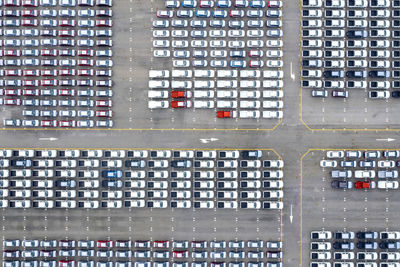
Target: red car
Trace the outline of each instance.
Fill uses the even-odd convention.
[[[73,128],[76,127],[76,121],[60,121],[59,124],[60,127],[69,127]]]
[[[90,59],[80,59],[77,61],[77,65],[80,66],[93,66],[94,64],[94,60]]]
[[[229,15],[231,17],[236,17],[236,18],[240,17],[244,17],[244,11],[242,10],[230,10]]]
[[[20,0],[4,0],[4,6],[20,6]]]
[[[75,76],[75,69],[63,69],[59,71],[59,75],[62,76]]]
[[[97,100],[96,103],[96,107],[112,107],[112,100]]]
[[[236,118],[237,116],[237,112],[235,111],[218,111],[217,114],[217,118]]]
[[[4,56],[21,56],[21,51],[19,50],[4,50]]]
[[[40,91],[37,89],[23,89],[23,95],[26,96],[38,96],[40,95]]]
[[[5,75],[8,76],[21,76],[22,74],[22,70],[18,69],[19,70],[13,69],[9,69],[11,70],[5,70]]]
[[[174,108],[190,108],[192,106],[192,102],[190,101],[171,101],[171,107]]]
[[[36,10],[22,10],[21,13],[22,16],[25,17],[37,17],[38,15],[38,11]]]
[[[60,260],[59,263],[58,267],[74,267],[75,265],[75,261],[71,260]]]
[[[102,248],[112,248],[113,246],[113,241],[105,240],[98,240],[97,243],[97,247]]]
[[[41,76],[57,76],[58,71],[56,70],[41,70]]]
[[[57,127],[57,121],[55,120],[43,120],[40,122],[40,126],[43,127]]]
[[[39,3],[38,4],[38,0],[22,0],[22,6],[27,7],[38,7]]]
[[[255,57],[259,58],[257,57],[262,57],[263,55],[263,51],[261,50],[249,50],[248,55],[250,57]]]
[[[172,91],[171,93],[171,97],[174,98],[191,98],[192,96],[192,92],[190,91]]]
[[[9,96],[21,96],[21,91],[23,90],[19,89],[5,89],[4,94],[4,95]]]
[[[42,49],[41,52],[41,56],[56,56],[58,55],[58,51],[55,49]]]
[[[158,10],[156,14],[157,17],[160,18],[172,18],[174,13],[173,11],[169,10]]]
[[[21,100],[19,99],[5,99],[4,102],[5,105],[19,105],[17,106],[21,105]]]
[[[38,26],[38,22],[37,19],[24,19],[21,21],[21,25],[24,26]]]
[[[154,241],[153,243],[153,247],[158,248],[169,248],[169,241]]]
[[[92,69],[78,69],[78,76],[93,76],[94,74],[94,70]]]
[[[361,181],[357,181],[356,183],[355,181],[355,188],[358,189],[371,189],[376,188],[376,183],[373,181],[365,182]]]
[[[187,258],[188,256],[188,251],[186,250],[182,251],[173,251],[173,257],[176,258]]]
[[[71,89],[59,89],[58,92],[59,95],[62,96],[75,96],[75,90]]]
[[[264,66],[264,62],[260,60],[250,60],[248,65],[250,66],[248,67],[258,68],[262,68]]]
[[[212,8],[214,6],[214,2],[210,0],[201,0],[199,4],[200,7],[205,8]]]
[[[97,111],[96,112],[96,117],[111,117],[113,116],[113,112],[110,110],[99,110]]]
[[[23,70],[23,75],[26,76],[35,76],[35,77],[39,76],[39,72],[38,70],[26,69],[28,70]]]
[[[112,20],[96,20],[96,26],[99,27],[112,27]]]
[[[90,49],[80,49],[82,50],[78,50],[77,55],[80,56],[94,56],[94,51]]]

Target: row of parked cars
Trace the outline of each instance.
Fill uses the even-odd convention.
[[[217,1],[209,0],[181,0],[183,1],[177,0],[169,0],[165,2],[165,8],[171,8],[176,9],[182,6],[182,8],[196,8],[197,6],[200,8],[211,8],[215,7],[222,8],[227,8],[231,7],[240,8],[245,8],[249,7],[254,8],[266,8],[266,2],[263,0],[223,0],[215,0]],[[267,5],[270,8],[282,7],[282,2],[278,1],[267,1]],[[233,7],[232,5],[233,2]]]
[[[80,260],[78,261],[71,260],[47,261],[13,261],[8,260],[4,262],[3,267],[19,267],[21,263],[21,267],[76,267],[122,267],[171,267],[208,267],[206,266],[215,267],[265,267],[283,267],[282,262],[266,262],[264,265],[264,262],[248,262],[247,265],[243,262],[212,262],[208,263],[204,261],[197,261],[190,264],[187,262],[175,262],[171,263],[167,261],[136,261],[133,263],[129,261],[118,261],[114,262],[110,261],[98,261],[96,262],[91,260],[87,261]]]
[[[113,3],[113,0],[3,0],[0,6],[11,7],[54,7],[58,6],[65,7],[71,7],[82,6],[89,7],[100,6],[111,7]]]
[[[51,149],[44,150],[24,149],[17,150],[7,149],[0,149],[0,157],[8,158],[12,157],[41,158],[89,158],[145,158],[149,157],[152,158],[215,158],[228,158],[237,159],[241,158],[246,159],[259,159],[263,157],[264,151],[260,150],[194,150],[145,150],[131,150],[127,149],[123,150],[85,149],[80,150],[78,149],[61,149],[57,150]],[[275,161],[276,164],[271,163],[266,163],[265,167],[280,168],[284,166],[284,161]]]
[[[271,249],[278,249],[282,248],[282,242],[274,241],[269,241],[265,242],[260,240],[238,241],[225,241],[221,240],[213,241],[195,241],[179,240],[171,242],[167,240],[157,240],[153,241],[147,240],[138,240],[134,241],[128,240],[99,240],[95,241],[91,240],[81,240],[77,241],[73,240],[27,240],[11,239],[7,239],[3,241],[3,247],[16,247],[33,248],[37,247],[50,248],[64,247],[71,248],[130,248],[163,248],[186,249],[192,248],[193,249],[205,249],[209,247],[214,249],[235,248],[248,248],[252,249],[254,248],[261,249],[265,247]]]

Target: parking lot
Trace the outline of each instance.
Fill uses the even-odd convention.
[[[146,18],[145,14],[151,17],[151,20],[144,19],[137,23],[144,23],[139,26],[134,25],[132,28],[134,42],[132,48],[133,52],[132,61],[132,80],[136,82],[129,87],[132,92],[130,99],[131,103],[129,109],[129,125],[133,124],[132,128],[168,128],[172,128],[179,129],[184,128],[207,129],[241,128],[262,129],[272,128],[280,121],[275,119],[262,119],[262,112],[259,113],[260,119],[255,120],[229,119],[217,118],[217,112],[223,109],[218,109],[216,104],[217,94],[216,88],[217,84],[217,70],[224,70],[220,68],[203,68],[203,70],[211,70],[215,73],[211,79],[199,78],[204,81],[211,81],[214,85],[211,90],[214,97],[211,99],[202,99],[205,101],[215,102],[213,110],[194,108],[187,110],[177,110],[169,108],[161,111],[157,109],[152,110],[148,109],[148,103],[142,103],[142,100],[148,98],[149,85],[149,70],[167,70],[171,73],[168,81],[171,86],[173,81],[185,81],[184,77],[172,77],[172,69],[190,70],[193,73],[191,79],[196,78],[193,65],[189,68],[173,68],[172,55],[177,48],[172,48],[172,41],[184,40],[177,38],[166,38],[170,43],[170,58],[154,58],[154,51],[163,48],[153,48],[153,41],[164,38],[153,38],[153,21],[164,19],[155,17],[157,10],[171,10],[175,12],[182,10],[190,10],[194,12],[198,9],[188,8],[170,9],[165,7],[164,1],[152,1],[144,3],[138,3],[132,12],[133,17]],[[211,48],[203,49],[199,47],[199,51],[206,51],[208,55],[207,64],[211,64]],[[215,6],[212,8],[200,8],[209,11],[222,10],[229,12],[229,8],[217,8],[214,1]],[[262,78],[264,70],[276,70],[264,67],[255,69]],[[242,40],[246,45],[249,38],[245,37],[241,38],[227,38],[230,40]],[[229,19],[224,19],[226,35],[230,29],[228,26]],[[276,38],[267,38],[263,32],[264,37],[260,38],[264,44],[268,40],[275,40]],[[202,38],[192,38],[190,37],[186,38],[189,45],[193,39],[201,42]],[[238,78],[240,75],[240,69],[226,67],[227,70],[236,70]],[[221,39],[208,37],[203,40],[209,43],[213,38],[216,41]],[[243,48],[246,55],[246,64],[248,64],[248,48]],[[262,95],[262,87],[255,92],[260,98]],[[192,28],[189,24],[186,29],[189,35]],[[211,18],[197,19],[204,20],[208,25]],[[245,15],[242,22],[246,25],[248,19]],[[246,11],[252,8],[237,8],[235,9]],[[262,106],[261,98],[255,104]],[[223,53],[229,54],[229,48],[227,47]],[[194,53],[194,49],[189,46],[191,55]],[[207,25],[207,37],[209,30],[213,29]],[[169,26],[170,36],[172,33],[173,28]],[[236,111],[235,109],[227,108],[226,111]],[[190,19],[183,18],[186,23],[190,22]],[[267,50],[263,49],[263,60]],[[166,19],[171,26],[172,19]],[[221,88],[221,91],[226,91],[230,88]],[[204,93],[206,89],[197,88]],[[140,41],[134,36],[141,36]],[[235,100],[235,102],[239,108],[239,102]],[[228,112],[220,115],[228,116]],[[155,89],[151,91],[162,91],[159,89]],[[196,60],[192,56],[190,61]],[[244,70],[251,70],[247,66]],[[266,21],[264,15],[263,24]],[[226,61],[228,65],[229,55]],[[195,81],[192,80],[192,88]],[[269,8],[265,7],[264,12]],[[175,14],[174,19],[178,19]],[[247,27],[245,27],[245,32],[247,32]],[[240,81],[235,81],[238,85]],[[192,100],[193,102],[194,91],[193,92]],[[233,8],[233,0],[231,3]],[[250,38],[256,40],[258,38]],[[153,99],[157,101],[161,99]],[[177,91],[182,90],[177,88]]]
[[[4,7],[2,11],[3,34],[0,41],[3,48],[1,64],[5,67],[0,74],[4,77],[0,84],[5,88],[0,90],[3,115],[2,126],[11,128],[59,127],[74,128],[113,127],[112,98],[113,94],[112,67],[112,35],[112,0],[92,0],[58,0],[8,0],[3,3]]]
[[[310,150],[306,156],[302,160],[302,234],[302,266],[310,266],[310,232],[324,230],[335,232],[336,231],[352,231],[356,233],[360,231],[398,231],[398,204],[400,200],[396,190],[386,189],[376,189],[356,188],[355,182],[387,181],[394,180],[387,178],[372,179],[362,178],[354,178],[354,173],[352,178],[345,179],[341,178],[331,178],[333,170],[365,170],[360,167],[354,168],[345,168],[339,167],[341,159],[336,159],[338,162],[338,167],[334,168],[320,168],[320,160],[327,159],[327,150]],[[353,182],[353,188],[349,189],[342,189],[332,188],[331,183],[335,180],[341,180]],[[360,151],[360,153],[378,151],[383,154],[385,150],[360,150],[355,149],[347,150],[343,149],[347,154],[347,151]],[[366,250],[355,248],[354,252],[361,252]],[[356,247],[357,240],[354,240],[354,244]],[[335,239],[329,239],[333,243]],[[332,260],[335,253],[332,253]],[[375,252],[385,252],[385,250]],[[346,157],[345,161],[350,160]],[[341,150],[333,150],[336,152]]]
[[[91,209],[104,208],[173,208],[238,209],[282,209],[283,187],[283,174],[281,170],[284,163],[280,160],[262,160],[270,155],[269,150],[264,153],[260,150],[205,151],[135,150],[95,150],[91,151],[69,150],[3,150],[1,162],[0,176],[2,176],[0,193],[2,197],[1,208],[39,208],[43,209],[62,208],[87,208]]]
[[[398,50],[399,46],[398,33],[398,19],[399,7],[397,1],[331,1],[306,1],[302,1],[302,105],[304,122],[313,128],[397,128],[392,125],[398,124],[398,119],[391,115],[396,112],[398,89]]]
[[[52,188],[38,189],[32,188],[32,193],[42,191],[53,192],[53,197],[41,198],[42,201],[63,201],[76,202],[76,208],[47,208],[43,209],[25,208],[17,209],[3,207],[1,225],[3,239],[41,239],[78,240],[83,239],[92,240],[153,240],[217,240],[247,240],[280,241],[282,237],[281,211],[279,209],[266,212],[261,209],[248,209],[242,208],[241,203],[245,201],[243,193],[258,190],[251,189],[245,190],[237,188],[237,198],[223,199],[218,192],[235,194],[234,190],[212,188],[211,193],[203,189],[176,190],[165,188],[165,198],[150,195],[150,191],[154,193],[164,191],[147,188],[138,189],[145,191],[146,208],[125,207],[121,209],[110,206],[96,209],[84,208],[78,208],[80,202],[97,202],[96,198],[84,197],[79,196],[83,192],[90,192],[94,194],[99,194],[98,203],[116,200],[124,203],[133,199],[140,200],[141,198],[127,197],[126,192],[133,193],[133,189],[120,188],[124,192],[120,198],[114,195],[106,200],[104,193],[117,193],[122,191],[108,187],[102,186],[98,189],[60,188]],[[184,193],[192,197],[187,198],[196,202],[197,191],[214,195],[207,201],[215,204],[214,208],[194,208],[195,203],[189,208],[170,208],[170,203],[175,201],[172,192]],[[169,152],[175,159],[180,151],[158,150],[149,151],[145,158],[145,150],[104,150],[100,164],[107,159],[117,160],[122,158],[122,153],[126,151],[125,157],[141,152],[148,166],[154,157],[154,152],[160,153]],[[66,150],[66,158],[71,162],[76,159],[78,166],[83,158],[94,160],[99,159],[86,153],[101,153],[102,150]],[[193,154],[192,163],[194,167],[200,153],[211,153],[218,157],[223,156],[222,152],[231,153],[240,153],[235,150],[224,151],[220,150],[179,150],[183,153]],[[279,160],[278,156],[270,150],[257,150],[263,153],[262,159]],[[161,208],[149,207],[148,203],[166,199],[169,204]],[[52,159],[47,153],[47,160],[54,160],[55,166],[62,157],[63,150],[58,150],[56,154],[51,148],[52,155],[58,155]],[[239,203],[234,209],[217,208],[219,202]],[[29,197],[7,197],[3,195],[2,201],[28,201]],[[123,182],[145,181],[149,182],[149,177],[145,180],[138,178],[121,178]],[[8,187],[8,194],[12,192],[31,191],[28,189],[12,188]],[[107,168],[108,171],[122,169],[125,177],[127,172],[134,173],[125,168]],[[65,195],[58,197],[57,192],[76,194],[75,198]],[[218,179],[203,179],[195,178],[194,182],[206,180],[217,183]],[[33,153],[29,151],[12,151],[12,156],[16,153]],[[169,182],[193,180],[182,179],[171,179]],[[52,178],[37,178],[43,181],[52,181]],[[40,158],[30,158],[33,165]],[[171,169],[170,175],[181,171]],[[85,168],[93,173],[97,168]],[[150,176],[152,171],[148,169],[146,177]],[[224,182],[235,181],[231,179],[223,179]],[[37,150],[33,152],[36,156],[41,153]],[[170,170],[167,168],[157,168],[157,170]],[[62,168],[71,172],[73,168]],[[165,179],[152,179],[160,182]],[[31,202],[39,201],[33,197]],[[91,182],[98,180],[90,177]],[[183,199],[178,196],[177,202]],[[84,180],[78,178],[77,183]],[[191,173],[195,175],[196,169]],[[49,172],[52,168],[46,168]],[[77,174],[82,171],[77,170]]]

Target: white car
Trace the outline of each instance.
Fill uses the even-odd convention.
[[[272,109],[279,108],[283,108],[283,101],[263,101],[263,108],[274,108]]]
[[[149,90],[148,93],[148,97],[151,98],[162,98],[164,99],[169,97],[169,92],[167,91],[163,91]]]
[[[321,167],[325,168],[330,167],[332,168],[337,167],[337,161],[333,160],[321,160],[320,163],[320,167]]]
[[[256,109],[260,108],[261,104],[260,105],[260,101],[248,101],[244,100],[239,102],[240,108],[252,108]]]
[[[398,189],[399,185],[400,184],[396,181],[378,181],[378,188],[381,189]]]
[[[194,108],[214,108],[214,101],[200,101],[196,100],[195,102],[194,100]],[[196,91],[195,92],[196,94]],[[195,96],[196,98],[196,95]]]
[[[344,151],[327,151],[326,156],[327,154],[327,158],[343,158],[345,154]]]
[[[283,117],[283,112],[281,111],[263,111],[263,118],[277,118],[279,119]]]
[[[376,174],[374,170],[358,170],[354,172],[355,176],[353,177],[358,178],[375,178]],[[378,184],[379,186],[379,183]]]
[[[169,88],[170,84],[168,80],[150,80],[148,85],[150,89],[151,88],[161,88],[165,89]]]
[[[169,108],[169,102],[167,101],[148,101],[148,108],[153,109],[157,109],[161,108],[164,109]]]
[[[217,108],[237,108],[237,102],[235,101],[217,101]]]

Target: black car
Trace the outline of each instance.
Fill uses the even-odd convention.
[[[378,233],[376,232],[357,232],[356,236],[357,236],[358,239],[377,239],[378,237]]]
[[[30,167],[32,164],[31,160],[26,160],[20,159],[22,160],[11,160],[10,163],[11,166],[20,167]]]
[[[400,81],[393,81],[392,84],[392,88],[400,88]]]
[[[146,166],[145,161],[141,160],[126,160],[125,163],[125,167],[138,168],[142,168]]]
[[[122,186],[122,181],[118,180],[103,180],[102,183],[102,187],[119,188],[123,187]]]
[[[349,10],[347,13],[347,17],[351,18],[354,17],[355,17],[355,11],[353,10]]]
[[[357,248],[360,249],[377,249],[377,243],[375,242],[357,242]]]
[[[369,71],[368,74],[369,77],[378,78],[386,78],[390,76],[390,72],[389,71],[379,70],[380,71],[376,70],[378,71]]]
[[[241,152],[241,154],[242,158],[247,159],[253,159],[260,158],[262,156],[262,152],[258,150],[245,150]]]
[[[303,40],[303,47],[309,47],[310,45],[310,41],[308,40]]]
[[[341,189],[341,188],[345,189],[349,189],[353,187],[353,183],[349,181],[345,181],[337,180],[336,181],[332,181],[331,186],[333,187],[331,188],[336,188]]]
[[[379,245],[380,248],[383,249],[400,249],[400,242],[390,242],[384,241],[386,242],[381,242]]]
[[[347,71],[346,73],[346,77],[351,78],[365,78],[367,74],[366,71],[362,71],[360,70],[358,71]]]
[[[363,30],[350,30],[346,32],[346,36],[349,38],[366,38],[368,36],[368,32]]]
[[[339,78],[344,77],[344,72],[339,70],[331,70],[327,71],[324,71],[323,74],[325,78]]]
[[[391,96],[394,98],[400,98],[400,91],[396,90],[398,91],[392,91]]]
[[[354,249],[354,243],[352,242],[334,242],[333,244],[333,248],[336,249],[346,250],[350,250]]]

